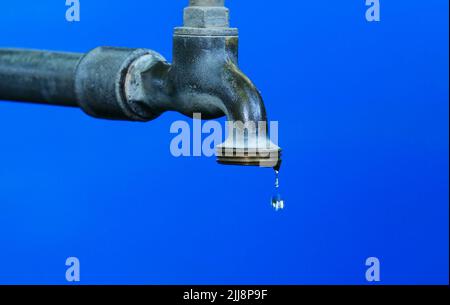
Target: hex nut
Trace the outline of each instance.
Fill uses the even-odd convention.
[[[185,8],[184,13],[184,27],[201,28],[224,28],[229,27],[229,10],[224,7],[210,7],[194,6]]]

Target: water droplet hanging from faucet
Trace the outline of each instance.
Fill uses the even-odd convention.
[[[271,203],[273,208],[277,211],[284,209],[285,203],[284,205],[284,201],[281,196],[279,190],[280,186],[279,181],[279,170],[275,169],[275,189],[274,194],[272,197]]]

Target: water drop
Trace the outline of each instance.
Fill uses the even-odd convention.
[[[284,205],[284,201],[281,196],[279,190],[280,186],[279,181],[279,170],[276,170],[275,168],[275,189],[273,197],[272,195],[272,199],[271,203],[273,208],[277,211],[284,209],[285,203]]]

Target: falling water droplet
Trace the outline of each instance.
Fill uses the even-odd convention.
[[[279,170],[275,170],[275,189],[274,194],[272,197],[272,201],[271,201],[273,208],[277,211],[284,209],[284,201],[281,197],[279,190],[280,186],[279,181]]]

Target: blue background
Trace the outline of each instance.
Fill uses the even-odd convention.
[[[287,208],[277,214],[269,205],[274,183],[273,171],[256,168],[224,167],[216,164],[214,158],[173,158],[169,152],[171,122],[185,118],[176,113],[168,113],[148,124],[95,120],[74,109],[5,102],[0,102],[0,284],[65,284],[66,257],[75,256],[81,260],[81,284],[365,284],[365,259],[374,255],[381,260],[381,279],[383,284],[447,284],[449,277],[449,182],[448,101],[449,95],[448,0],[381,1],[381,23],[368,23],[365,19],[365,1],[309,1],[287,0],[268,5],[256,0],[227,1],[232,14],[232,24],[240,28],[240,59],[242,68],[263,92],[270,119],[280,121],[280,144],[284,149],[284,166],[281,172],[281,185]],[[69,23],[65,21],[66,1],[0,1],[0,47],[17,47],[84,52],[101,45],[152,48],[171,60],[172,28],[182,24],[182,10],[188,1],[144,0],[113,1],[109,0],[81,1],[81,23]]]

